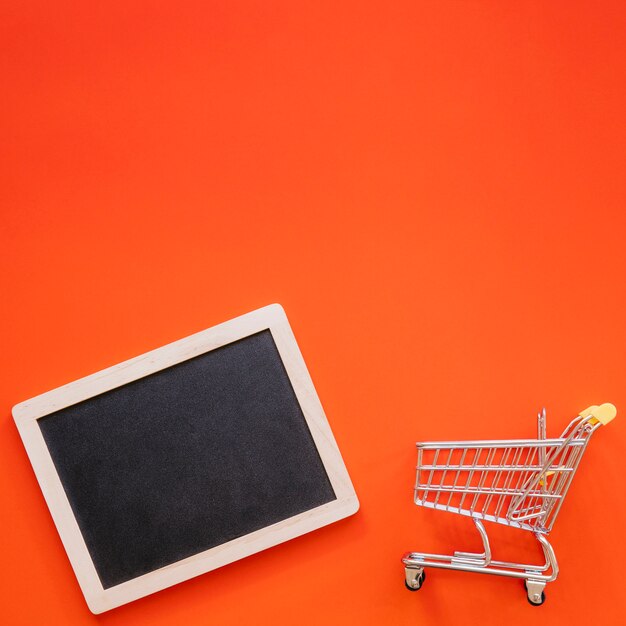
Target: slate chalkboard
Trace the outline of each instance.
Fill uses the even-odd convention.
[[[100,578],[105,589],[331,501],[336,498],[269,329],[41,418],[39,424]]]
[[[16,405],[12,412],[43,493],[90,609],[97,614],[329,524],[356,512],[359,502],[283,309],[278,305],[270,305],[157,349]]]

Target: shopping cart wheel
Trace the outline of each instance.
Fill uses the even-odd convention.
[[[422,568],[421,573],[419,570],[412,568],[405,568],[405,587],[410,591],[418,591],[422,586],[424,582],[426,576],[426,572]]]
[[[540,606],[544,603],[546,598],[545,593],[542,589],[545,587],[545,583],[539,583],[531,581],[529,589],[529,580],[524,580],[524,584],[527,594],[527,598],[529,603],[533,606]]]

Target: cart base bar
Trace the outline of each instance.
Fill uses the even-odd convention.
[[[408,552],[403,555],[402,560],[405,567],[405,585],[411,590],[418,590],[421,586],[425,576],[424,569],[428,567],[502,576],[521,579],[525,580],[525,584],[529,602],[534,605],[542,604],[545,598],[544,590],[547,583],[555,580],[558,574],[558,565],[554,551],[544,534],[535,533],[536,538],[541,546],[545,557],[545,563],[540,565],[515,563],[495,560],[491,559],[491,551],[486,531],[480,519],[473,519],[475,525],[481,537],[484,548],[484,553],[456,552],[452,555]]]

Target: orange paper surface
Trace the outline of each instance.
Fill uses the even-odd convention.
[[[626,417],[626,185],[624,153],[626,142],[626,5],[622,2],[160,2],[9,2],[0,6],[0,168],[2,335],[0,447],[0,622],[13,625],[396,624],[620,624],[626,611],[623,592]],[[276,300],[285,307],[361,501],[361,511],[349,519],[101,616],[89,614],[10,415],[12,404]],[[548,435],[556,436],[581,409],[610,400],[622,414],[594,435],[550,538],[562,569],[542,608],[529,607],[520,581],[432,570],[420,593],[405,591],[400,556],[406,550],[477,550],[480,543],[469,519],[416,508],[412,501],[416,440],[535,436],[537,409],[548,407]],[[491,525],[494,559],[540,558],[531,536]]]

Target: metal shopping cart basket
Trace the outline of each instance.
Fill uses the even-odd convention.
[[[540,606],[545,600],[545,585],[557,578],[558,568],[554,550],[547,540],[592,433],[615,418],[616,408],[608,403],[600,406],[593,406],[580,413],[557,439],[546,439],[546,417],[545,408],[538,416],[538,435],[536,439],[428,442],[417,443],[418,458],[414,501],[416,505],[471,517],[481,537],[484,549],[482,553],[459,552],[449,555],[409,552],[401,558],[405,568],[405,585],[411,592],[420,589],[425,579],[425,568],[430,567],[512,577],[524,580],[529,603]],[[546,563],[537,565],[492,560],[490,545],[483,521],[493,522],[533,532],[543,551]]]

